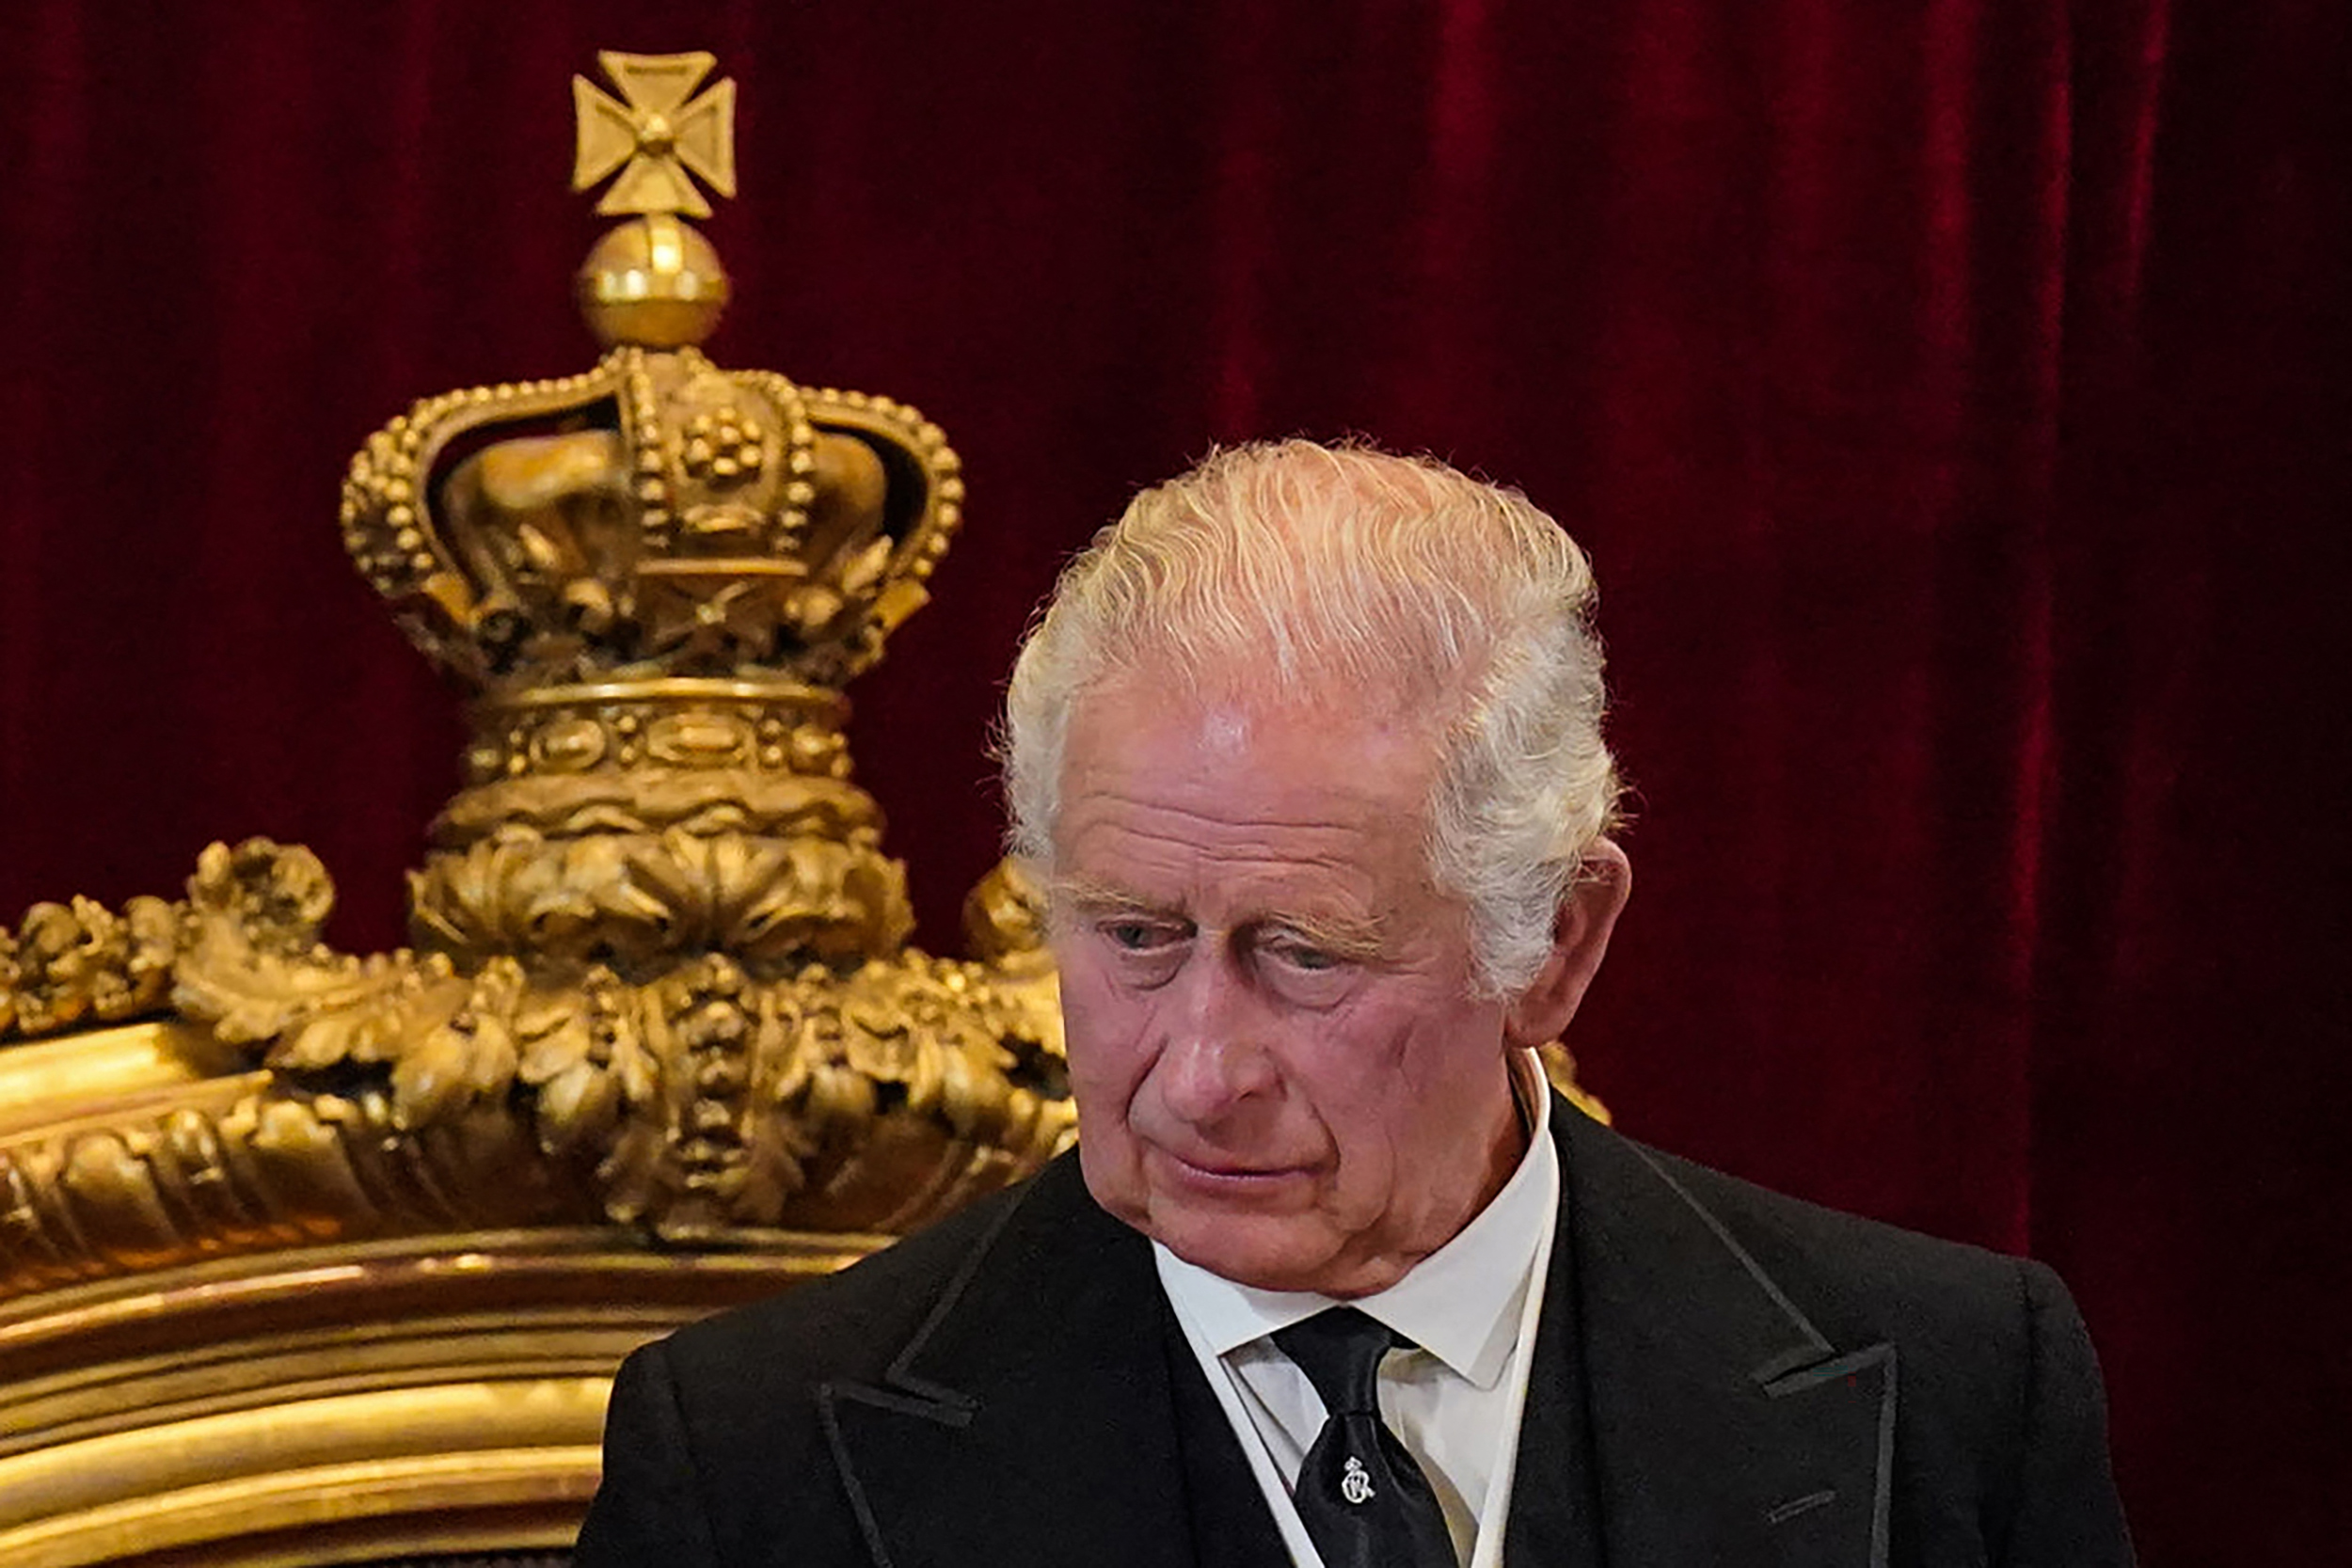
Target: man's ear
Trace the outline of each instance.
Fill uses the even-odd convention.
[[[1595,839],[1555,918],[1552,948],[1535,980],[1512,1003],[1505,1015],[1504,1035],[1509,1045],[1534,1048],[1563,1037],[1603,958],[1615,922],[1630,893],[1630,863],[1621,847],[1606,837]]]

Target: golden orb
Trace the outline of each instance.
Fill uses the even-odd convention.
[[[729,283],[713,245],[690,225],[669,214],[651,214],[621,224],[606,233],[590,251],[576,277],[578,300],[590,330],[604,347],[629,344],[660,351],[699,345],[713,332],[728,297]]]

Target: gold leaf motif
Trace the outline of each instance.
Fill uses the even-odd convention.
[[[546,1006],[517,1021],[517,1031],[524,1042],[516,1075],[527,1085],[545,1085],[559,1076],[588,1066],[593,1038],[584,1009],[576,998],[566,998],[564,1004]]]
[[[622,1108],[620,1084],[615,1076],[581,1062],[567,1068],[543,1085],[538,1116],[542,1145],[552,1154],[604,1144],[616,1124]]]
[[[446,1022],[428,1029],[420,1041],[394,1063],[391,1074],[396,1123],[411,1131],[448,1119],[464,1092],[469,1078],[470,1035]]]

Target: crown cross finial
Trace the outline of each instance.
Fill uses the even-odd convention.
[[[734,80],[727,78],[691,97],[716,61],[707,51],[667,55],[641,55],[600,51],[599,64],[623,95],[618,101],[583,77],[573,77],[578,133],[572,189],[584,192],[617,168],[623,170],[598,203],[597,212],[606,215],[672,214],[706,218],[712,211],[689,171],[724,198],[735,195],[733,139]]]

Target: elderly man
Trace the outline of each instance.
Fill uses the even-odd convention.
[[[2049,1271],[1778,1198],[1615,1136],[1548,1091],[1533,1049],[1566,1029],[1627,900],[1584,556],[1527,499],[1428,462],[1295,442],[1226,451],[1137,500],[1067,572],[1015,668],[1006,726],[1015,845],[1048,885],[1082,1147],[1030,1183],[832,1278],[641,1351],[615,1386],[603,1487],[580,1541],[579,1564],[1233,1564],[1370,1565],[2114,1564],[2130,1559],[2108,1473],[2098,1378],[2079,1316]]]

